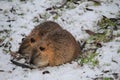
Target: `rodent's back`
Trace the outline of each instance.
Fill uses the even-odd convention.
[[[48,59],[51,61],[49,61],[49,65],[53,66],[58,65],[69,62],[76,58],[80,53],[80,49],[79,44],[72,35],[72,34],[65,30],[63,30],[57,29],[59,30],[54,30],[56,31],[52,32],[46,36],[43,40],[44,42],[45,40],[47,44],[48,43],[52,45],[52,47],[47,47],[49,48],[47,49],[52,48],[53,53],[52,54],[53,58],[49,57],[52,59]],[[49,53],[48,54],[49,56]]]
[[[30,36],[33,35],[37,34],[38,36],[39,34],[39,37],[45,36],[46,34],[51,32],[57,29],[62,29],[60,25],[55,22],[51,21],[48,21],[44,22],[38,25],[31,31]]]

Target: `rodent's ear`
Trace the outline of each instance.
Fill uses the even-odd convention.
[[[33,43],[37,41],[33,38],[30,39],[31,43]]]

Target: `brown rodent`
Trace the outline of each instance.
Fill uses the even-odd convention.
[[[34,28],[28,36],[23,40],[21,44],[18,52],[22,55],[26,57],[27,59],[28,57],[28,63],[33,64],[38,67],[50,66],[54,66],[66,63],[71,61],[77,57],[79,55],[80,51],[80,46],[79,44],[72,35],[72,34],[65,30],[61,28],[59,24],[56,23],[51,21],[46,21],[48,22],[44,22]]]
[[[44,22],[35,27],[28,36],[23,39],[18,52],[24,56],[27,56],[29,59],[31,51],[32,50],[35,43],[39,43],[37,42],[39,41],[43,38],[42,37],[51,32],[57,29],[62,29],[59,24],[56,23],[52,21],[48,21]]]
[[[56,29],[56,30],[48,34],[37,43],[32,50],[31,54],[31,58],[30,62],[38,67],[50,66],[54,66],[66,63],[71,61],[77,57],[80,53],[80,48],[79,44],[71,34],[71,33],[68,32],[68,31],[60,29]]]

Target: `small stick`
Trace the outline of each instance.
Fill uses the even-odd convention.
[[[6,72],[4,70],[0,70],[0,72]]]
[[[35,69],[36,67],[29,65],[17,62],[18,61],[11,60],[12,63],[23,68]]]

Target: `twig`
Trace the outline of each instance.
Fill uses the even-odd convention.
[[[29,65],[17,62],[18,61],[11,60],[12,63],[23,68],[35,69],[37,67]]]
[[[0,70],[0,72],[6,72],[4,70]]]

